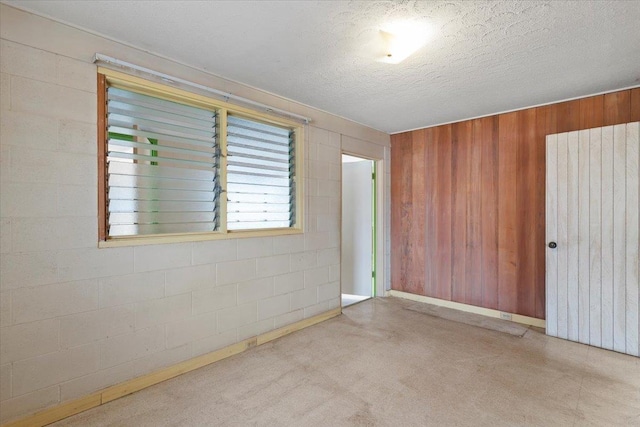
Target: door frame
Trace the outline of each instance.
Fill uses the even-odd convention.
[[[372,249],[375,255],[373,258],[373,268],[375,273],[372,299],[378,296],[385,296],[385,282],[384,243],[385,239],[384,232],[384,190],[385,186],[384,179],[384,159],[380,157],[374,157],[355,150],[349,150],[341,149],[340,154],[340,159],[342,160],[342,155],[347,155],[372,161],[374,165],[375,175],[374,181],[375,185],[375,189],[372,194],[374,209],[374,213],[372,220],[374,227],[374,237],[372,240]],[[340,219],[339,223],[340,231],[340,265],[342,265],[342,195],[343,189],[342,162],[341,160],[340,169]],[[340,294],[342,294],[342,275],[340,275]],[[340,303],[342,308],[342,300]]]

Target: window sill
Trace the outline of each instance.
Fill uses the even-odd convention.
[[[264,237],[288,235],[303,234],[302,228],[284,228],[282,229],[271,229],[257,230],[237,231],[202,233],[169,234],[163,235],[134,236],[120,237],[112,238],[108,240],[98,242],[98,248],[109,248],[161,244],[179,243],[205,241],[221,240],[256,237]]]

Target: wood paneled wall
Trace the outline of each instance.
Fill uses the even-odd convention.
[[[545,135],[640,120],[640,88],[576,100],[392,135],[391,162],[391,239],[391,289],[540,318],[545,317]]]

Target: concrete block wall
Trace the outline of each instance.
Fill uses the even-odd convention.
[[[4,422],[226,346],[242,340],[340,306],[340,155],[343,136],[365,151],[371,145],[388,153],[389,136],[343,119],[178,64],[2,4],[0,12],[0,81],[0,422]],[[305,233],[298,235],[101,249],[97,249],[96,68],[90,59],[97,51],[312,117],[313,123],[306,130],[306,170]]]

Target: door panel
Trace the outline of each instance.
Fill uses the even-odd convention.
[[[590,177],[589,162],[590,157],[589,148],[589,130],[582,130],[578,132],[579,154],[579,172],[578,183],[579,203],[578,226],[578,287],[579,337],[578,342],[589,344],[589,315],[590,311],[589,302],[589,208],[590,201],[589,192],[589,181]]]
[[[602,284],[601,293],[602,318],[601,329],[602,348],[613,350],[613,237],[613,193],[614,189],[613,184],[613,126],[602,127],[602,155],[601,159],[602,163],[601,169],[602,191],[601,201],[602,237],[602,242],[601,252],[602,256],[601,271]]]
[[[613,222],[614,226],[613,235],[613,331],[613,345],[615,351],[624,352],[626,347],[625,337],[626,331],[626,289],[625,272],[626,266],[625,262],[626,252],[626,161],[626,124],[614,126],[613,137],[613,212]]]
[[[597,128],[589,130],[589,140],[590,160],[589,165],[590,171],[589,190],[590,194],[589,213],[589,274],[589,332],[589,344],[598,347],[601,345],[601,235],[601,153],[602,148],[601,143],[601,128]]]
[[[548,247],[546,257],[547,321],[547,334],[638,356],[639,310],[639,212],[639,139],[640,123],[632,123],[547,136],[546,149],[547,162],[546,197],[546,242],[557,242],[557,248]]]
[[[579,256],[570,256],[570,254],[578,252],[579,240],[579,137],[578,132],[570,132],[567,138],[567,236],[566,256],[567,262],[567,295],[578,295],[579,291],[578,285],[579,265]],[[573,341],[577,341],[579,337],[579,298],[568,298],[567,303],[567,338]]]
[[[568,339],[568,303],[569,299],[568,288],[568,258],[569,252],[568,227],[568,221],[558,221],[557,228],[557,237],[556,241],[558,245],[556,250],[557,254],[557,283],[558,305],[557,309],[558,333],[558,337]],[[562,167],[558,167],[557,178],[557,212],[558,218],[568,218],[568,168],[563,166],[568,164],[568,133],[563,133],[558,135],[558,166],[563,165]]]
[[[626,316],[626,352],[638,356],[640,352],[639,345],[639,283],[640,279],[639,270],[640,257],[639,244],[640,239],[639,232],[639,212],[640,208],[639,193],[640,179],[639,162],[640,144],[639,137],[640,121],[626,126],[626,133],[626,208]]]
[[[558,135],[549,135],[547,138],[546,157],[547,175],[546,184],[546,241],[549,243],[557,240],[558,234],[558,167]],[[546,333],[553,336],[558,336],[558,251],[549,249],[546,253]]]

